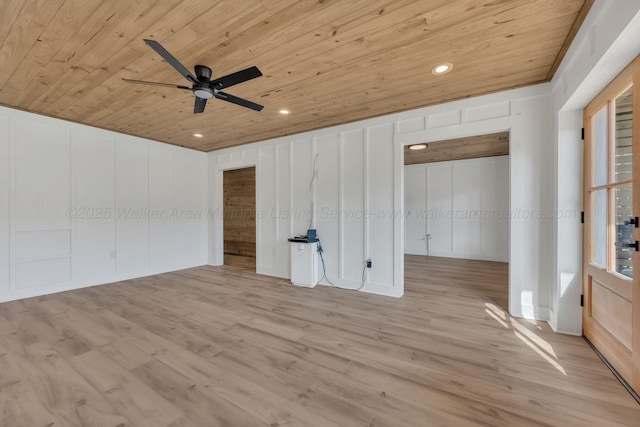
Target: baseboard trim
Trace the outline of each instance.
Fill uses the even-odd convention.
[[[582,333],[578,333],[573,331],[568,331],[560,329],[555,329],[550,323],[550,326],[552,329],[554,333],[572,336],[578,336],[578,337],[582,336]]]
[[[631,386],[619,373],[615,368],[597,348],[592,344],[588,338],[583,335],[583,338],[596,354],[610,370],[618,380],[634,399],[640,404],[640,396]]]
[[[206,265],[203,261],[192,264],[185,264],[167,269],[153,270],[155,271],[146,270],[134,272],[116,273],[112,275],[95,278],[86,278],[25,288],[14,289],[6,293],[0,295],[0,303],[32,298],[85,288],[110,284],[135,279],[179,271]]]

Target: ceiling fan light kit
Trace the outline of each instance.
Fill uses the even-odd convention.
[[[144,39],[145,43],[148,45],[176,70],[188,81],[193,85],[190,87],[186,86],[163,83],[129,79],[122,80],[133,83],[171,87],[183,90],[190,90],[195,96],[194,109],[194,113],[203,113],[208,99],[215,98],[219,99],[257,111],[261,111],[264,107],[260,105],[224,92],[222,90],[237,84],[262,76],[261,71],[255,66],[212,80],[212,72],[211,68],[201,65],[194,66],[195,75],[193,74],[164,48],[161,44],[154,40]]]

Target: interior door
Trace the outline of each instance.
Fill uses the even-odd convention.
[[[639,128],[640,120],[638,116],[640,96],[640,60],[637,59],[585,108],[585,134],[584,203],[585,207],[583,289],[584,296],[583,323],[584,334],[636,391],[640,391],[640,254],[638,246],[640,235],[638,220],[640,213],[640,163]]]

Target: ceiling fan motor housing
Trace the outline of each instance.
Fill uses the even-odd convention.
[[[214,90],[210,86],[210,81],[212,74],[212,70],[208,67],[200,65],[195,65],[195,72],[197,79],[201,84],[194,84],[192,91],[197,97],[205,99],[211,99],[214,95]]]
[[[195,72],[196,76],[200,82],[205,83],[210,81],[212,75],[212,71],[210,67],[199,65],[197,65],[193,68],[195,68]]]

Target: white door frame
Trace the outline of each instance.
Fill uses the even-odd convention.
[[[483,135],[507,131],[510,132],[510,150],[511,152],[512,124],[512,118],[508,116],[479,122],[459,125],[454,133],[450,128],[444,129],[431,129],[401,134],[394,134],[394,209],[396,213],[394,217],[394,286],[399,285],[400,290],[404,291],[404,230],[405,226],[404,205],[404,193],[405,189],[404,174],[404,146],[420,143],[428,143],[445,140]],[[509,312],[513,314],[516,310],[512,310],[512,285],[515,274],[514,269],[520,268],[519,264],[513,262],[512,226],[513,218],[510,218],[509,226]],[[511,156],[509,156],[509,209],[513,210],[512,185],[513,181],[511,163]]]
[[[224,217],[223,213],[224,209],[223,200],[223,175],[224,171],[240,169],[252,167],[256,167],[256,178],[258,175],[258,165],[256,159],[244,159],[215,166],[212,176],[213,181],[209,190],[212,199],[210,216],[212,220],[213,253],[209,258],[209,265],[220,266],[224,264]],[[257,249],[259,241],[260,231],[259,229],[260,225],[256,215],[256,269],[260,262],[260,254]],[[259,179],[256,180],[255,191],[256,209],[258,210]]]

